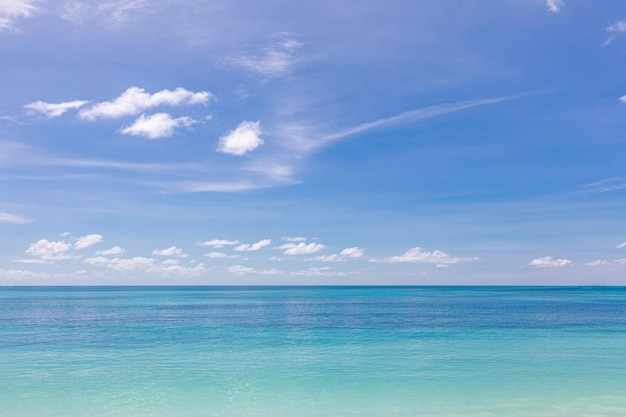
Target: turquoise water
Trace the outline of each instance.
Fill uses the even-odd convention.
[[[544,288],[302,287],[178,287],[154,288],[0,287],[0,417],[149,416],[291,417],[492,416],[626,416],[626,288]]]

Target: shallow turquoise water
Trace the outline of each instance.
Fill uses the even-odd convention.
[[[149,416],[248,416],[252,417],[343,416],[626,416],[626,288],[547,288],[299,287],[23,288],[0,287],[0,417]]]

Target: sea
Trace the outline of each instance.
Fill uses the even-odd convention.
[[[626,416],[626,288],[535,287],[0,287],[0,417],[377,417],[591,417]]]

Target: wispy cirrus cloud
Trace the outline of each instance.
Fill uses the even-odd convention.
[[[304,45],[296,40],[293,35],[284,33],[272,35],[276,39],[265,47],[261,49],[259,53],[226,58],[224,61],[228,64],[242,68],[255,73],[263,77],[274,78],[282,76],[290,72],[296,62],[295,57],[295,52]]]
[[[546,0],[546,4],[549,11],[555,13],[557,13],[561,11],[561,10],[565,5],[564,0]]]
[[[39,7],[36,5],[41,2],[38,0],[4,0],[0,2],[0,32],[11,29],[14,21],[21,18],[28,18],[40,11]]]
[[[74,101],[55,103],[49,103],[42,101],[38,101],[25,105],[24,107],[29,114],[34,115],[41,115],[47,119],[59,117],[69,110],[78,109],[86,105],[89,102],[85,100],[74,100]]]
[[[622,242],[622,243],[617,245],[615,248],[617,249],[621,249],[626,248],[626,242]]]
[[[24,223],[30,222],[31,220],[22,216],[17,215],[5,212],[0,210],[0,223],[25,224]]]
[[[626,32],[626,21],[622,20],[614,23],[606,27],[605,30],[609,35],[605,41],[603,42],[602,46],[605,47],[609,45],[619,36]]]
[[[337,140],[363,133],[378,128],[409,122],[414,122],[475,107],[486,105],[499,103],[515,99],[523,95],[514,95],[497,98],[481,99],[463,101],[430,106],[407,111],[396,115],[360,124],[356,126],[335,132],[322,137],[324,141],[328,142]]]
[[[62,4],[60,11],[60,17],[75,24],[83,24],[89,22],[96,21],[100,23],[104,22],[106,25],[115,26],[120,24],[126,21],[133,16],[142,14],[150,9],[156,2],[148,2],[145,0],[110,0],[101,2],[79,1],[67,1]]]
[[[550,256],[545,256],[547,257],[542,257],[534,259],[529,263],[529,265],[541,268],[552,268],[563,267],[571,264],[571,260],[565,259],[556,259]]]
[[[626,265],[626,258],[619,258],[621,259],[608,260],[602,259],[598,259],[594,261],[586,263],[583,265],[590,266],[615,266]]]

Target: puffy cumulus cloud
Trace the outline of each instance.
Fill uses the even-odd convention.
[[[294,55],[297,50],[304,45],[295,39],[291,35],[284,33],[274,34],[275,40],[269,45],[261,50],[260,53],[253,55],[244,55],[237,57],[230,57],[225,59],[226,63],[243,68],[247,70],[268,78],[280,77],[289,73],[296,61]]]
[[[74,244],[74,248],[80,250],[80,249],[84,249],[94,245],[97,244],[103,240],[103,236],[98,234],[91,234],[78,238]]]
[[[317,243],[311,243],[307,244],[304,242],[300,242],[298,243],[289,243],[279,246],[278,249],[284,250],[283,254],[288,255],[304,255],[316,253],[324,249],[325,245]]]
[[[546,0],[546,4],[548,8],[549,11],[555,13],[560,12],[561,10],[564,6],[564,0]]]
[[[219,144],[217,150],[219,152],[240,156],[255,149],[265,142],[260,138],[261,132],[260,122],[243,121],[237,128],[225,136],[219,138]]]
[[[617,249],[621,249],[626,248],[626,242],[624,242],[620,244],[615,247]]]
[[[426,251],[419,247],[415,247],[408,250],[403,254],[399,256],[394,256],[381,259],[371,259],[372,262],[395,263],[408,263],[431,264],[439,265],[456,264],[465,261],[474,260],[472,259],[453,257],[440,250]]]
[[[542,268],[549,267],[563,267],[571,264],[571,260],[565,259],[555,259],[549,256],[538,258],[532,260],[529,265]]]
[[[602,45],[605,47],[611,44],[615,39],[626,31],[626,21],[618,21],[605,28],[605,30],[609,35]],[[619,98],[622,102],[626,101],[626,96]]]
[[[229,246],[236,245],[241,243],[237,240],[213,239],[211,240],[197,243],[198,246],[207,246],[217,248],[221,248],[225,246]]]
[[[35,5],[40,1],[34,0],[2,0],[0,3],[0,32],[10,29],[14,20],[20,18],[29,18],[39,11],[39,8]]]
[[[181,257],[188,257],[189,255],[184,253],[182,249],[175,246],[172,246],[165,249],[155,249],[152,251],[152,255],[154,256]]]
[[[69,259],[72,257],[67,253],[73,248],[71,244],[64,241],[50,241],[46,239],[42,239],[32,245],[24,252],[28,255],[35,256],[45,260],[54,260]]]
[[[174,90],[162,90],[153,94],[148,93],[142,88],[134,86],[129,88],[117,98],[111,101],[100,102],[80,111],[79,115],[82,119],[89,120],[95,120],[101,118],[120,118],[126,116],[138,115],[148,109],[160,106],[176,106],[200,104],[207,103],[212,96],[208,91],[193,92],[182,88],[178,88]]]
[[[120,130],[121,133],[136,136],[143,136],[152,139],[157,139],[170,137],[174,134],[176,127],[188,127],[198,122],[186,116],[175,118],[166,113],[157,113],[152,115],[142,115],[130,126]]]
[[[41,101],[37,101],[26,105],[24,107],[29,114],[34,115],[41,115],[44,117],[49,119],[61,116],[69,110],[77,109],[87,104],[89,101],[78,100],[73,101],[58,103],[49,103]]]
[[[104,256],[112,256],[121,255],[125,253],[125,251],[122,247],[118,246],[115,246],[111,248],[106,250],[96,252],[96,254]]]
[[[228,268],[228,272],[232,274],[241,275],[251,274],[264,275],[275,275],[283,272],[277,269],[273,269],[257,270],[253,268],[241,265],[233,265]]]
[[[344,262],[350,259],[354,259],[362,257],[364,253],[363,249],[356,247],[350,247],[352,248],[347,248],[343,250],[338,254],[326,255],[319,256],[315,258],[311,259],[306,260],[313,260],[325,262]]]
[[[251,244],[242,244],[234,248],[235,251],[256,251],[271,244],[271,239],[265,239],[258,242]]]
[[[30,222],[30,220],[24,217],[12,214],[2,211],[0,211],[0,223],[4,223],[21,224]]]

